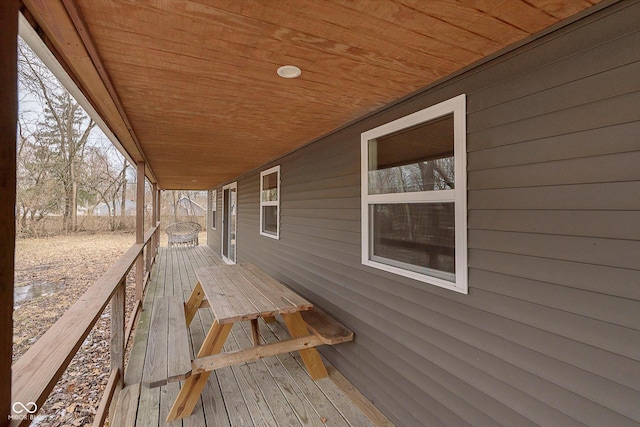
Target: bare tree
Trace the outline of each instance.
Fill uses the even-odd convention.
[[[39,233],[38,228],[40,222],[50,214],[59,210],[61,197],[59,188],[56,184],[56,179],[50,166],[52,162],[51,153],[47,148],[39,132],[28,133],[21,119],[18,123],[17,193],[16,194],[18,225],[20,231],[37,237]]]
[[[115,149],[111,144],[104,146],[99,145],[88,147],[85,162],[83,185],[93,196],[94,202],[92,208],[94,208],[101,202],[105,204],[110,218],[110,228],[113,231],[122,226],[122,221],[118,225],[117,218],[117,208],[120,202],[119,197],[123,188],[126,184],[126,179],[127,161]]]
[[[41,165],[52,171],[62,185],[63,191],[63,228],[65,232],[77,230],[77,217],[79,174],[88,140],[95,123],[82,109],[79,105],[61,85],[23,41],[19,39],[18,48],[18,66],[21,89],[28,92],[41,103],[44,114],[43,121],[37,132],[39,145],[42,150],[47,151],[47,163]]]

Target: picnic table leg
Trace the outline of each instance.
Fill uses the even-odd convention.
[[[189,326],[193,318],[197,312],[205,296],[203,289],[199,281],[197,283],[185,305],[185,316],[187,328]]]
[[[309,349],[298,350],[312,379],[316,380],[318,379],[327,377],[328,375],[326,368],[316,348],[307,348]],[[299,312],[288,314],[283,314],[283,318],[292,338],[297,338],[309,335],[309,332],[307,326]]]
[[[204,373],[192,375],[185,381],[166,419],[169,422],[191,415],[196,404],[206,384],[211,372],[204,372]],[[231,329],[233,325],[229,324],[220,325],[215,319],[197,355],[198,358],[215,354],[220,353]]]
[[[275,316],[263,316],[263,321],[264,319],[265,323],[273,323],[277,322]]]

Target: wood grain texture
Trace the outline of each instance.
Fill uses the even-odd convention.
[[[185,321],[184,304],[181,297],[177,296],[172,298],[169,308],[168,352],[167,357],[168,361],[167,378],[172,381],[185,379],[191,372],[190,366],[191,362],[190,349],[187,331],[187,326]]]
[[[105,388],[94,418],[93,427],[100,427],[104,425],[105,421],[109,415],[109,410],[111,406],[114,395],[118,387],[117,386],[120,381],[120,371],[111,371],[108,381]]]
[[[303,337],[242,349],[222,353],[217,355],[201,357],[193,361],[192,365],[194,374],[211,371],[229,366],[243,364],[279,354],[302,350],[315,347],[325,343],[314,335],[309,335]]]
[[[325,366],[318,352],[315,348],[310,348],[308,349],[300,350],[299,353],[303,360],[308,372],[312,379],[317,380],[328,376]],[[293,338],[297,338],[305,336],[308,334],[308,329],[299,311],[294,313],[283,314],[283,318],[290,334]]]
[[[173,405],[168,413],[166,420],[169,422],[189,416],[197,403],[211,373],[209,372],[203,372],[203,373],[192,375],[183,383]],[[206,336],[197,356],[201,357],[213,355],[219,353],[222,349],[232,326],[231,324],[220,324],[214,322]]]
[[[354,337],[353,332],[318,308],[315,307],[311,310],[301,312],[302,317],[309,329],[322,340],[324,344],[331,345],[352,341]]]
[[[195,287],[190,296],[188,300],[185,304],[185,320],[188,327],[190,325],[199,308],[202,307],[205,295],[201,285],[198,281]],[[206,304],[208,307],[208,300]]]
[[[374,2],[351,2],[339,0],[320,2],[305,0],[273,6],[254,0],[249,2],[184,0],[174,2],[63,0],[30,0],[25,3],[80,84],[127,149],[140,150],[162,188],[186,188],[209,189],[292,150],[390,102],[396,100],[589,7],[593,2],[579,0],[489,2],[472,0],[460,2],[445,1],[428,4],[414,0],[382,0]],[[296,80],[283,80],[275,74],[277,67],[291,62],[301,67],[304,74]],[[209,159],[217,159],[216,168],[210,168]]]
[[[122,387],[124,378],[124,362],[126,345],[125,328],[126,281],[122,281],[116,289],[111,299],[111,327],[110,350],[110,355],[111,371],[119,371],[119,377],[120,381],[117,386]]]
[[[265,316],[271,317],[277,314],[294,313],[303,310],[308,310],[312,304],[254,266],[241,264],[230,266],[222,265],[197,269],[196,275],[217,320],[222,324],[231,323],[243,320],[250,320]]]
[[[36,402],[40,406],[44,402],[76,352],[105,308],[118,285],[125,277],[143,248],[143,244],[135,244],[88,289],[63,315],[18,361],[13,364],[12,401]],[[38,370],[34,371],[32,366],[38,366]],[[151,238],[149,232],[145,238]]]
[[[248,214],[239,218],[238,258],[256,265],[329,312],[357,334],[357,340],[347,345],[321,348],[322,353],[382,411],[401,425],[479,425],[616,424],[632,426],[640,420],[637,404],[640,391],[638,301],[638,216],[638,167],[638,54],[639,1],[619,2],[582,21],[544,37],[363,120],[264,166],[281,165],[281,239],[275,242],[259,237],[257,220]],[[361,265],[359,153],[361,132],[431,105],[459,93],[468,93],[468,170],[470,294],[464,298],[424,284],[372,270]],[[258,212],[259,170],[238,178],[240,212]],[[553,16],[552,2],[503,3],[509,14],[536,3]],[[497,2],[468,1],[464,4],[480,9]]]
[[[146,356],[143,377],[143,384],[147,387],[152,388],[161,386],[171,382],[186,379],[191,373],[191,357],[184,312],[184,305],[180,296],[166,296],[154,299],[150,322]]]
[[[192,415],[174,423],[188,427],[245,425],[253,426],[281,424],[320,427],[324,425],[333,425],[338,427],[361,426],[370,427],[374,425],[329,378],[313,381],[303,368],[304,361],[294,352],[260,359],[252,363],[217,369],[212,373],[202,392],[202,399],[196,404]],[[194,268],[221,263],[219,256],[206,246],[170,251],[161,247],[157,263],[154,267],[145,305],[158,296],[168,295],[165,289],[171,289],[188,297],[195,280]],[[164,419],[179,392],[176,382],[162,387],[151,389],[141,386],[136,425],[167,425]],[[211,310],[198,310],[189,329],[193,351],[197,352],[204,340],[206,332],[213,321]],[[234,351],[251,346],[251,330],[247,321],[234,326],[224,346],[225,351]],[[292,339],[285,329],[277,322],[267,325],[260,320],[261,342],[271,345]],[[142,314],[140,325],[134,343],[131,360],[139,360],[146,350],[149,322],[144,323],[144,316],[149,317],[151,309],[146,309]],[[126,378],[142,378],[142,365],[130,362]],[[177,268],[177,274],[169,273],[171,268]],[[318,343],[322,342],[312,336]]]
[[[167,358],[168,346],[168,339],[167,341],[169,317],[167,299],[163,298],[158,298],[153,302],[147,348],[147,353],[144,370],[143,381],[146,387],[154,388],[167,383],[167,368],[168,362]]]
[[[135,427],[138,408],[138,403],[141,387],[139,383],[130,385],[121,390],[119,395],[116,409],[114,413],[113,419],[110,420],[110,425],[126,427]]]
[[[117,108],[89,55],[80,36],[61,0],[51,1],[34,0],[25,2],[25,5],[41,27],[47,34],[50,41],[60,55],[59,60],[65,64],[71,72],[73,78],[83,90],[87,97],[118,137],[123,146],[136,161],[143,158]]]

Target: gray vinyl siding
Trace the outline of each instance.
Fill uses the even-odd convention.
[[[322,349],[323,354],[390,418],[400,426],[638,426],[640,422],[640,29],[640,1],[622,1],[434,86],[317,141],[238,180],[238,262],[254,262],[313,301],[355,331],[355,342]],[[467,93],[469,295],[460,294],[361,265],[360,196],[360,133],[462,93]],[[259,172],[277,164],[281,165],[281,240],[259,236]]]

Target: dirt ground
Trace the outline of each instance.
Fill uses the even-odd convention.
[[[14,363],[88,288],[136,241],[133,233],[104,233],[100,234],[80,234],[38,239],[21,239],[16,241],[16,256],[15,279],[16,287],[30,286],[38,291],[33,299],[16,303],[14,313]],[[110,310],[106,309],[98,321],[38,414],[38,419],[31,425],[60,427],[91,425],[109,376],[110,362],[109,342],[110,336]],[[127,318],[133,307],[133,292],[129,292],[135,280],[132,272],[128,279]]]

